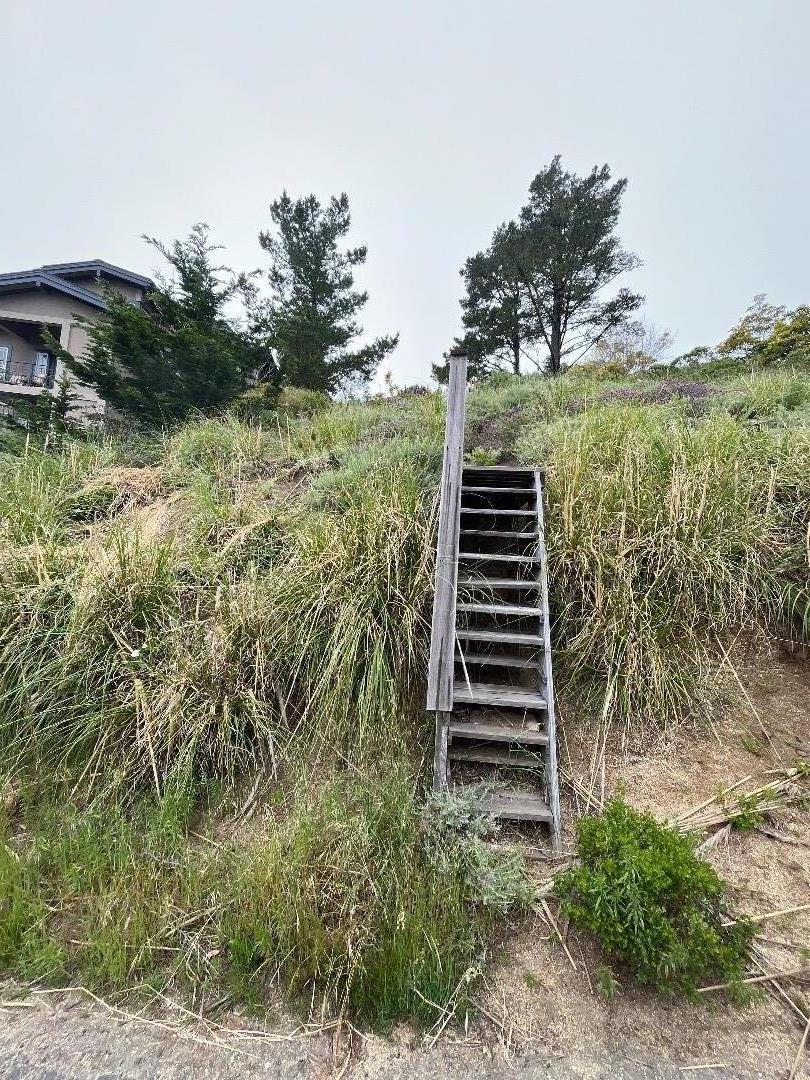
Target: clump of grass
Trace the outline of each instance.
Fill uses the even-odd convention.
[[[305,995],[314,984],[326,993],[335,1009],[345,1005],[351,1013],[381,1023],[405,1016],[433,1023],[460,983],[483,959],[483,936],[487,918],[468,886],[451,837],[439,864],[425,842],[412,774],[404,767],[389,767],[385,783],[355,775],[329,783],[314,800],[296,802],[269,844],[255,849],[241,867],[235,902],[227,906],[224,927],[232,957],[247,977],[260,971],[268,978],[279,974],[292,995]]]
[[[523,461],[549,466],[547,528],[556,630],[565,664],[608,717],[637,730],[651,718],[658,726],[704,702],[715,637],[766,617],[775,602],[780,561],[796,542],[795,489],[783,505],[776,492],[796,487],[803,463],[809,462],[806,438],[755,429],[719,412],[695,423],[675,405],[661,407],[610,405],[524,432],[517,449]]]
[[[426,473],[394,455],[352,461],[321,490],[326,506],[312,509],[291,524],[289,557],[271,575],[267,625],[263,632],[273,669],[282,674],[285,698],[296,709],[298,734],[313,746],[330,746],[355,754],[382,738],[397,737],[413,710],[427,660],[433,558],[430,542],[435,520],[435,499],[426,490]]]
[[[0,537],[5,545],[25,545],[34,542],[45,543],[64,540],[71,497],[82,487],[84,481],[92,472],[115,459],[115,445],[109,441],[68,442],[61,452],[51,453],[27,441],[19,455],[0,455]]]
[[[1,570],[7,600],[0,624],[0,748],[5,769],[62,768],[77,764],[87,783],[130,785],[147,781],[161,789],[164,779],[182,762],[197,770],[235,778],[242,769],[255,767],[273,738],[274,703],[268,707],[260,645],[255,636],[257,594],[248,582],[224,577],[204,585],[185,560],[182,546],[170,538],[148,539],[132,528],[114,527],[99,541],[63,554],[58,578],[44,569],[33,587],[24,572],[34,570],[42,554],[34,550],[25,561]]]
[[[224,986],[239,1000],[255,1003],[271,998],[276,987],[304,1007],[322,1006],[381,1024],[403,1017],[434,1023],[459,986],[464,990],[482,963],[492,912],[472,889],[453,835],[448,836],[440,859],[423,831],[418,782],[402,762],[389,767],[385,785],[370,777],[343,776],[316,787],[298,786],[278,809],[275,825],[266,835],[239,843],[196,844],[194,834],[206,826],[187,778],[177,777],[160,799],[145,796],[128,808],[102,800],[80,807],[52,789],[21,793],[23,833],[4,820],[0,848],[0,964],[21,977],[51,980],[76,979],[103,991],[140,985],[184,987],[190,980],[220,996]]]
[[[787,420],[789,414],[810,403],[810,380],[800,372],[788,369],[753,372],[731,383],[727,389],[729,408],[733,414],[749,420]]]
[[[608,957],[622,964],[637,981],[665,994],[680,993],[692,997],[699,985],[709,982],[741,982],[754,934],[752,925],[740,921],[724,926],[723,883],[710,865],[695,856],[693,842],[671,827],[660,824],[651,815],[634,810],[621,799],[613,799],[599,816],[585,816],[577,822],[577,852],[581,863],[558,877],[555,887],[565,913],[576,926],[593,933]]]

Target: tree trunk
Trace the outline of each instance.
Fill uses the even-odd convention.
[[[512,366],[514,375],[519,376],[520,374],[520,339],[516,334],[512,340]]]
[[[554,375],[559,374],[561,367],[561,348],[562,344],[561,337],[561,329],[559,325],[555,320],[551,333],[550,349],[549,374]]]
[[[551,316],[551,330],[549,374],[554,375],[559,374],[561,367],[562,341],[562,321],[563,317],[561,297],[559,288],[555,285],[553,305]]]

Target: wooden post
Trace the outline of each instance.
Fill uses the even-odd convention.
[[[445,712],[437,712],[435,720],[435,736],[434,759],[433,786],[434,792],[440,792],[447,789],[448,759],[448,727],[450,714]]]
[[[450,354],[445,441],[441,483],[430,660],[428,676],[427,708],[435,713],[435,745],[433,787],[438,792],[447,789],[448,726],[453,704],[453,689],[457,576],[467,372],[467,357],[465,353]]]
[[[461,492],[467,368],[467,353],[450,354],[446,428],[439,514],[430,660],[428,675],[427,710],[439,713],[449,713],[453,706],[453,683],[455,640],[455,620]]]

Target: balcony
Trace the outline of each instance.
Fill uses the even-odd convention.
[[[52,388],[54,383],[55,360],[50,354],[43,352],[37,354],[33,360],[27,361],[4,360],[0,358],[0,386],[18,386]]]

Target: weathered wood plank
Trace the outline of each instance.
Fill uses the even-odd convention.
[[[539,581],[528,579],[470,577],[458,578],[458,585],[472,588],[498,590],[540,590]]]
[[[490,553],[472,552],[459,551],[459,559],[469,561],[491,561],[513,563],[539,563],[539,558],[532,556],[519,556]]]
[[[543,822],[553,822],[553,815],[550,809],[540,797],[532,792],[520,792],[516,791],[500,793],[496,795],[490,794],[481,800],[483,808],[496,817],[501,819]]]
[[[458,662],[467,665],[481,665],[507,667],[519,669],[544,670],[544,661],[524,657],[480,654],[463,652],[456,658]]]
[[[451,720],[448,727],[450,738],[480,739],[495,742],[515,743],[522,745],[544,746],[548,740],[546,732],[537,725],[530,727],[506,726],[494,723],[455,721]]]
[[[428,674],[427,707],[429,711],[446,712],[452,710],[455,640],[455,610],[463,455],[467,360],[466,355],[450,355],[446,428],[440,501],[430,659]]]
[[[522,645],[532,645],[543,646],[545,642],[544,636],[540,634],[534,634],[496,631],[492,630],[474,630],[460,629],[456,631],[456,636],[461,640],[481,641],[505,644]]]
[[[481,529],[460,529],[460,535],[475,535],[487,537],[510,538],[536,539],[538,535],[534,530],[521,530],[517,531],[507,530]]]
[[[547,699],[546,729],[548,737],[546,782],[549,808],[551,815],[551,838],[553,849],[558,850],[561,843],[561,832],[556,735],[556,721],[550,632],[549,595],[546,546],[544,536],[543,477],[539,469],[535,474],[537,521],[537,526],[540,537],[537,548],[540,559],[541,606],[543,615],[542,634],[544,641],[544,652],[545,668],[544,677]]]
[[[547,706],[545,696],[536,690],[530,688],[501,684],[473,683],[458,679],[454,686],[453,695],[455,704],[483,704],[502,707],[511,707],[527,709],[543,709]]]
[[[481,493],[517,493],[525,495],[533,495],[533,489],[529,486],[501,486],[485,485],[481,486],[471,485],[462,485],[462,492]]]
[[[543,757],[531,752],[494,747],[464,747],[453,744],[449,750],[449,755],[452,760],[479,762],[503,767],[531,769],[537,770],[545,768]]]
[[[477,507],[461,506],[461,513],[464,517],[472,514],[494,516],[525,517],[535,517],[535,510],[513,509],[499,509],[483,506]]]
[[[478,614],[486,614],[521,617],[540,617],[540,609],[535,606],[500,603],[470,603],[465,602],[457,604],[456,612]]]

